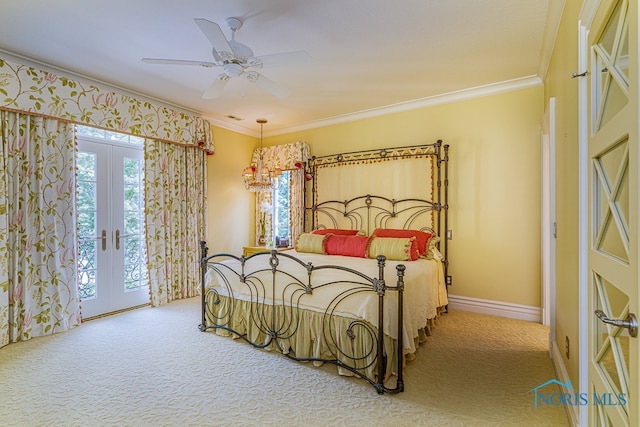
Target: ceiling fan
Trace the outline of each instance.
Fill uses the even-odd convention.
[[[214,61],[204,61],[150,58],[143,58],[142,62],[150,64],[190,65],[202,66],[206,68],[221,67],[223,72],[219,74],[209,88],[203,94],[202,98],[209,99],[218,97],[230,79],[244,75],[246,80],[259,86],[266,91],[279,98],[283,98],[289,95],[290,91],[286,88],[273,81],[256,71],[267,67],[296,65],[309,62],[311,58],[306,51],[295,51],[258,56],[254,56],[253,51],[247,46],[234,40],[236,31],[242,27],[243,22],[239,18],[230,17],[224,21],[231,30],[231,40],[227,39],[217,23],[201,18],[193,19],[200,29],[211,43]]]

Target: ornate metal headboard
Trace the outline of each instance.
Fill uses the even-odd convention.
[[[377,228],[414,229],[438,233],[433,226],[434,211],[438,211],[442,208],[439,203],[421,199],[403,199],[397,200],[375,195],[365,195],[343,201],[331,200],[318,203],[312,207],[314,229],[321,228],[335,228],[363,230],[369,235]]]
[[[308,231],[319,228],[343,228],[363,230],[370,234],[377,228],[396,228],[434,231],[440,238],[440,249],[444,257],[445,278],[447,277],[448,255],[448,242],[445,235],[448,228],[448,145],[443,145],[441,139],[432,144],[350,152],[318,157],[311,157],[306,166],[306,172],[311,178],[311,192],[305,191],[305,226]],[[318,200],[318,172],[320,168],[330,168],[357,164],[364,165],[396,159],[429,159],[430,182],[424,182],[423,190],[430,188],[429,194],[431,199],[425,199],[423,191],[418,194],[400,198],[395,194],[366,194],[341,200],[334,200],[330,197],[325,200]],[[376,177],[376,181],[382,181],[386,177]]]

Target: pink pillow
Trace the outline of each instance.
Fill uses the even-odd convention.
[[[389,229],[377,228],[372,234],[372,236],[385,237],[394,237],[398,238],[415,237],[414,245],[411,250],[417,250],[420,256],[426,256],[427,254],[428,244],[433,235],[430,233],[418,230],[400,229]],[[411,257],[414,258],[413,252]]]
[[[326,254],[331,255],[339,255],[365,258],[367,255],[367,244],[369,237],[365,236],[347,235],[337,235],[329,235],[325,245]]]
[[[319,229],[311,231],[313,234],[317,234],[324,235],[328,234],[341,235],[356,236],[359,232],[359,230],[341,229]]]

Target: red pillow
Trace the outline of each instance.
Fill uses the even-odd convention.
[[[319,229],[311,231],[313,234],[317,234],[324,235],[328,234],[341,235],[354,236],[358,234],[359,230],[341,229]]]
[[[411,237],[415,237],[414,245],[419,255],[426,256],[429,242],[433,235],[430,233],[418,230],[402,229],[386,229],[378,228],[373,232],[372,236],[385,237],[398,237],[402,238]],[[412,246],[412,252],[414,249]]]
[[[326,254],[331,255],[339,255],[365,258],[367,254],[366,248],[369,237],[368,236],[344,235],[330,235],[326,241],[325,248]]]

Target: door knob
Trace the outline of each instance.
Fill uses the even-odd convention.
[[[629,335],[634,338],[637,337],[638,331],[638,322],[636,316],[632,313],[628,314],[625,320],[617,319],[611,319],[607,317],[605,313],[601,310],[597,310],[593,313],[604,323],[619,327],[623,327],[629,329]]]

